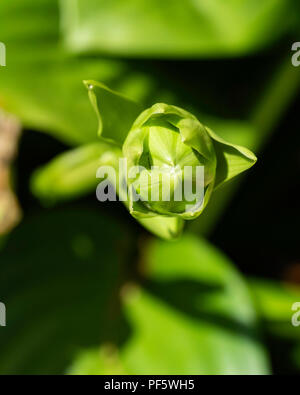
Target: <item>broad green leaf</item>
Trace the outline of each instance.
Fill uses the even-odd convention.
[[[63,26],[67,45],[74,51],[86,52],[90,51],[116,55],[129,56],[171,58],[219,57],[244,54],[266,45],[278,38],[297,22],[293,10],[292,1],[286,0],[162,0],[64,0],[61,4],[63,15]]]
[[[77,356],[70,367],[67,369],[66,373],[70,375],[122,375],[126,374],[120,362],[118,357],[118,353],[116,349],[110,345],[105,345],[107,346],[99,347],[98,349],[81,352],[79,357]]]
[[[0,102],[2,106],[19,117],[25,126],[35,129],[49,132],[66,142],[74,144],[96,140],[95,132],[96,124],[81,81],[87,75],[98,76],[105,80],[114,76],[116,71],[114,63],[109,62],[101,64],[97,61],[74,60],[66,56],[58,44],[59,36],[59,18],[57,0],[17,0],[13,2],[4,1],[0,3],[0,36],[8,48],[7,67],[0,69]]]
[[[131,329],[131,335],[125,344],[118,350],[101,348],[101,352],[91,352],[82,354],[69,371],[74,374],[85,374],[91,372],[101,374],[115,372],[122,374],[269,374],[268,358],[257,336],[257,322],[256,315],[247,286],[226,257],[206,242],[190,236],[186,236],[178,241],[171,243],[156,240],[148,247],[147,255],[143,257],[143,271],[147,276],[146,289],[128,286],[123,292],[125,314]]]
[[[151,372],[201,374],[266,373],[268,369],[263,349],[256,337],[256,316],[247,287],[228,259],[206,242],[186,235],[181,240],[171,243],[156,241],[149,247],[144,269],[149,277],[148,290],[125,297],[125,307],[128,318],[135,327],[135,333],[124,348],[126,370],[142,373]]]
[[[252,167],[256,163],[257,159],[255,155],[251,151],[244,147],[232,144],[227,142],[223,139],[210,130],[208,129],[209,133],[212,138],[214,142],[214,147],[216,152],[217,158],[217,171],[216,175],[215,188],[220,186],[234,177]]]
[[[0,262],[0,300],[7,305],[7,328],[0,328],[0,374],[63,374],[77,353],[82,349],[99,346],[111,338],[113,333],[120,335],[119,314],[115,308],[116,296],[122,277],[122,265],[132,247],[132,240],[127,230],[112,218],[107,218],[102,210],[88,208],[81,204],[77,207],[51,210],[49,212],[39,211],[34,217],[27,216],[21,225],[13,231],[1,251]]]
[[[85,84],[88,90],[90,100],[98,118],[99,124],[98,133],[103,139],[114,142],[121,146],[123,143],[132,125],[142,110],[141,106],[117,92],[113,91],[103,84],[95,81],[84,81]]]
[[[268,280],[251,279],[250,284],[250,288],[257,306],[257,310],[260,317],[264,324],[264,328],[267,332],[277,336],[289,339],[300,340],[300,333],[299,328],[292,325],[292,316],[300,309],[292,310],[294,304],[300,302],[300,287]]]
[[[147,97],[155,85],[152,79],[144,73],[136,71],[133,67],[129,68],[127,63],[114,60],[105,60],[97,57],[81,58],[69,56],[61,44],[59,32],[60,19],[59,15],[58,0],[14,0],[14,1],[0,1],[0,40],[6,44],[7,50],[7,67],[0,67],[0,106],[19,117],[25,127],[49,133],[63,141],[74,145],[92,142],[97,140],[97,121],[86,94],[86,90],[82,83],[83,79],[90,79],[101,80],[138,99]]]
[[[42,168],[37,170],[33,176],[31,183],[33,194],[48,203],[66,199],[78,197],[95,190],[98,182],[96,175],[97,169],[101,166],[112,166],[116,167],[118,164],[118,160],[121,155],[121,151],[115,146],[102,142],[98,142],[87,145],[84,145],[71,151],[69,151],[59,156]]]

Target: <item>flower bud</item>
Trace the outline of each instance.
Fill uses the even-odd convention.
[[[212,139],[207,129],[191,114],[174,106],[163,104],[157,104],[143,112],[135,122],[123,146],[123,153],[127,160],[129,172],[127,181],[129,192],[129,206],[131,214],[137,217],[143,217],[160,215],[169,216],[178,216],[184,219],[193,219],[200,215],[209,200],[214,184],[216,176],[217,158]]]
[[[185,220],[195,219],[202,213],[209,201],[214,190],[254,165],[257,160],[256,156],[246,148],[225,141],[211,130],[199,122],[195,116],[175,106],[164,104],[156,104],[139,115],[142,105],[136,103],[96,81],[85,81],[91,102],[96,112],[99,122],[98,130],[100,139],[111,145],[111,149],[123,149],[123,155],[119,178],[121,183],[117,189],[122,201],[124,201],[130,212],[143,226],[158,236],[167,239],[173,239],[181,233]]]

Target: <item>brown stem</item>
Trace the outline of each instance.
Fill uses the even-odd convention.
[[[21,211],[16,197],[12,190],[11,183],[11,166],[13,161],[16,156],[17,152],[18,143],[21,131],[21,127],[17,119],[7,114],[0,110],[0,237],[11,231],[17,224],[20,220],[21,216]]]

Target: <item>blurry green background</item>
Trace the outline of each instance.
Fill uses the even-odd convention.
[[[7,67],[0,68],[0,109],[17,117],[23,128],[18,154],[11,168],[11,183],[24,214],[18,226],[0,237],[0,300],[7,306],[7,327],[0,327],[0,374],[271,374],[298,373],[300,369],[300,329],[291,325],[293,303],[300,301],[300,270],[298,217],[299,139],[300,69],[291,65],[291,45],[300,39],[299,1],[293,0],[80,0],[2,0],[0,4],[0,40],[7,46]],[[181,239],[171,242],[155,239],[131,218],[121,203],[97,203],[95,195],[95,163],[85,162],[71,168],[60,166],[43,191],[32,187],[32,174],[42,167],[47,178],[48,165],[55,157],[73,149],[75,163],[84,148],[97,140],[97,122],[82,82],[87,79],[100,81],[147,106],[159,102],[166,102],[189,109],[228,141],[246,146],[257,154],[259,161],[251,171],[217,192],[206,211],[197,221],[190,223]]]

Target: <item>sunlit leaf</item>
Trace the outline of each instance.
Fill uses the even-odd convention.
[[[90,372],[101,374],[117,371],[121,374],[268,374],[269,370],[266,354],[258,338],[256,315],[247,286],[228,260],[205,241],[186,236],[179,241],[171,243],[156,241],[149,246],[142,262],[142,270],[148,278],[145,289],[127,286],[123,292],[125,314],[130,325],[132,333],[127,341],[119,351],[108,349],[81,355],[69,372],[77,374],[86,374]],[[87,364],[88,354],[91,359]]]
[[[86,94],[86,90],[82,83],[83,79],[91,79],[100,80],[111,85],[114,81],[114,86],[138,98],[147,96],[152,89],[152,81],[145,73],[137,72],[132,68],[128,69],[127,63],[114,60],[105,60],[97,57],[89,58],[70,57],[60,43],[59,28],[60,20],[57,0],[14,0],[13,2],[7,1],[0,1],[0,38],[7,46],[7,67],[0,67],[0,106],[19,117],[25,127],[49,133],[63,141],[74,145],[96,141],[97,120],[94,114]]]
[[[259,279],[251,279],[250,284],[259,315],[264,324],[264,329],[273,335],[289,339],[300,340],[300,334],[299,327],[294,326],[292,322],[292,317],[300,308],[293,309],[294,303],[300,303],[300,287],[268,280],[270,281]]]
[[[45,202],[53,202],[66,199],[73,198],[95,191],[98,181],[96,175],[97,169],[101,166],[112,166],[116,167],[118,164],[118,159],[122,152],[116,147],[104,142],[97,142],[88,145],[84,145],[61,155],[42,168],[37,170],[33,176],[32,183],[32,190],[35,195]]]
[[[282,35],[296,20],[292,11],[292,2],[288,0],[183,0],[109,0],[66,0],[61,2],[63,14],[63,25],[67,43],[72,50],[84,52],[89,51],[126,56],[155,57],[166,58],[177,57],[216,57],[243,54],[266,45]]]

